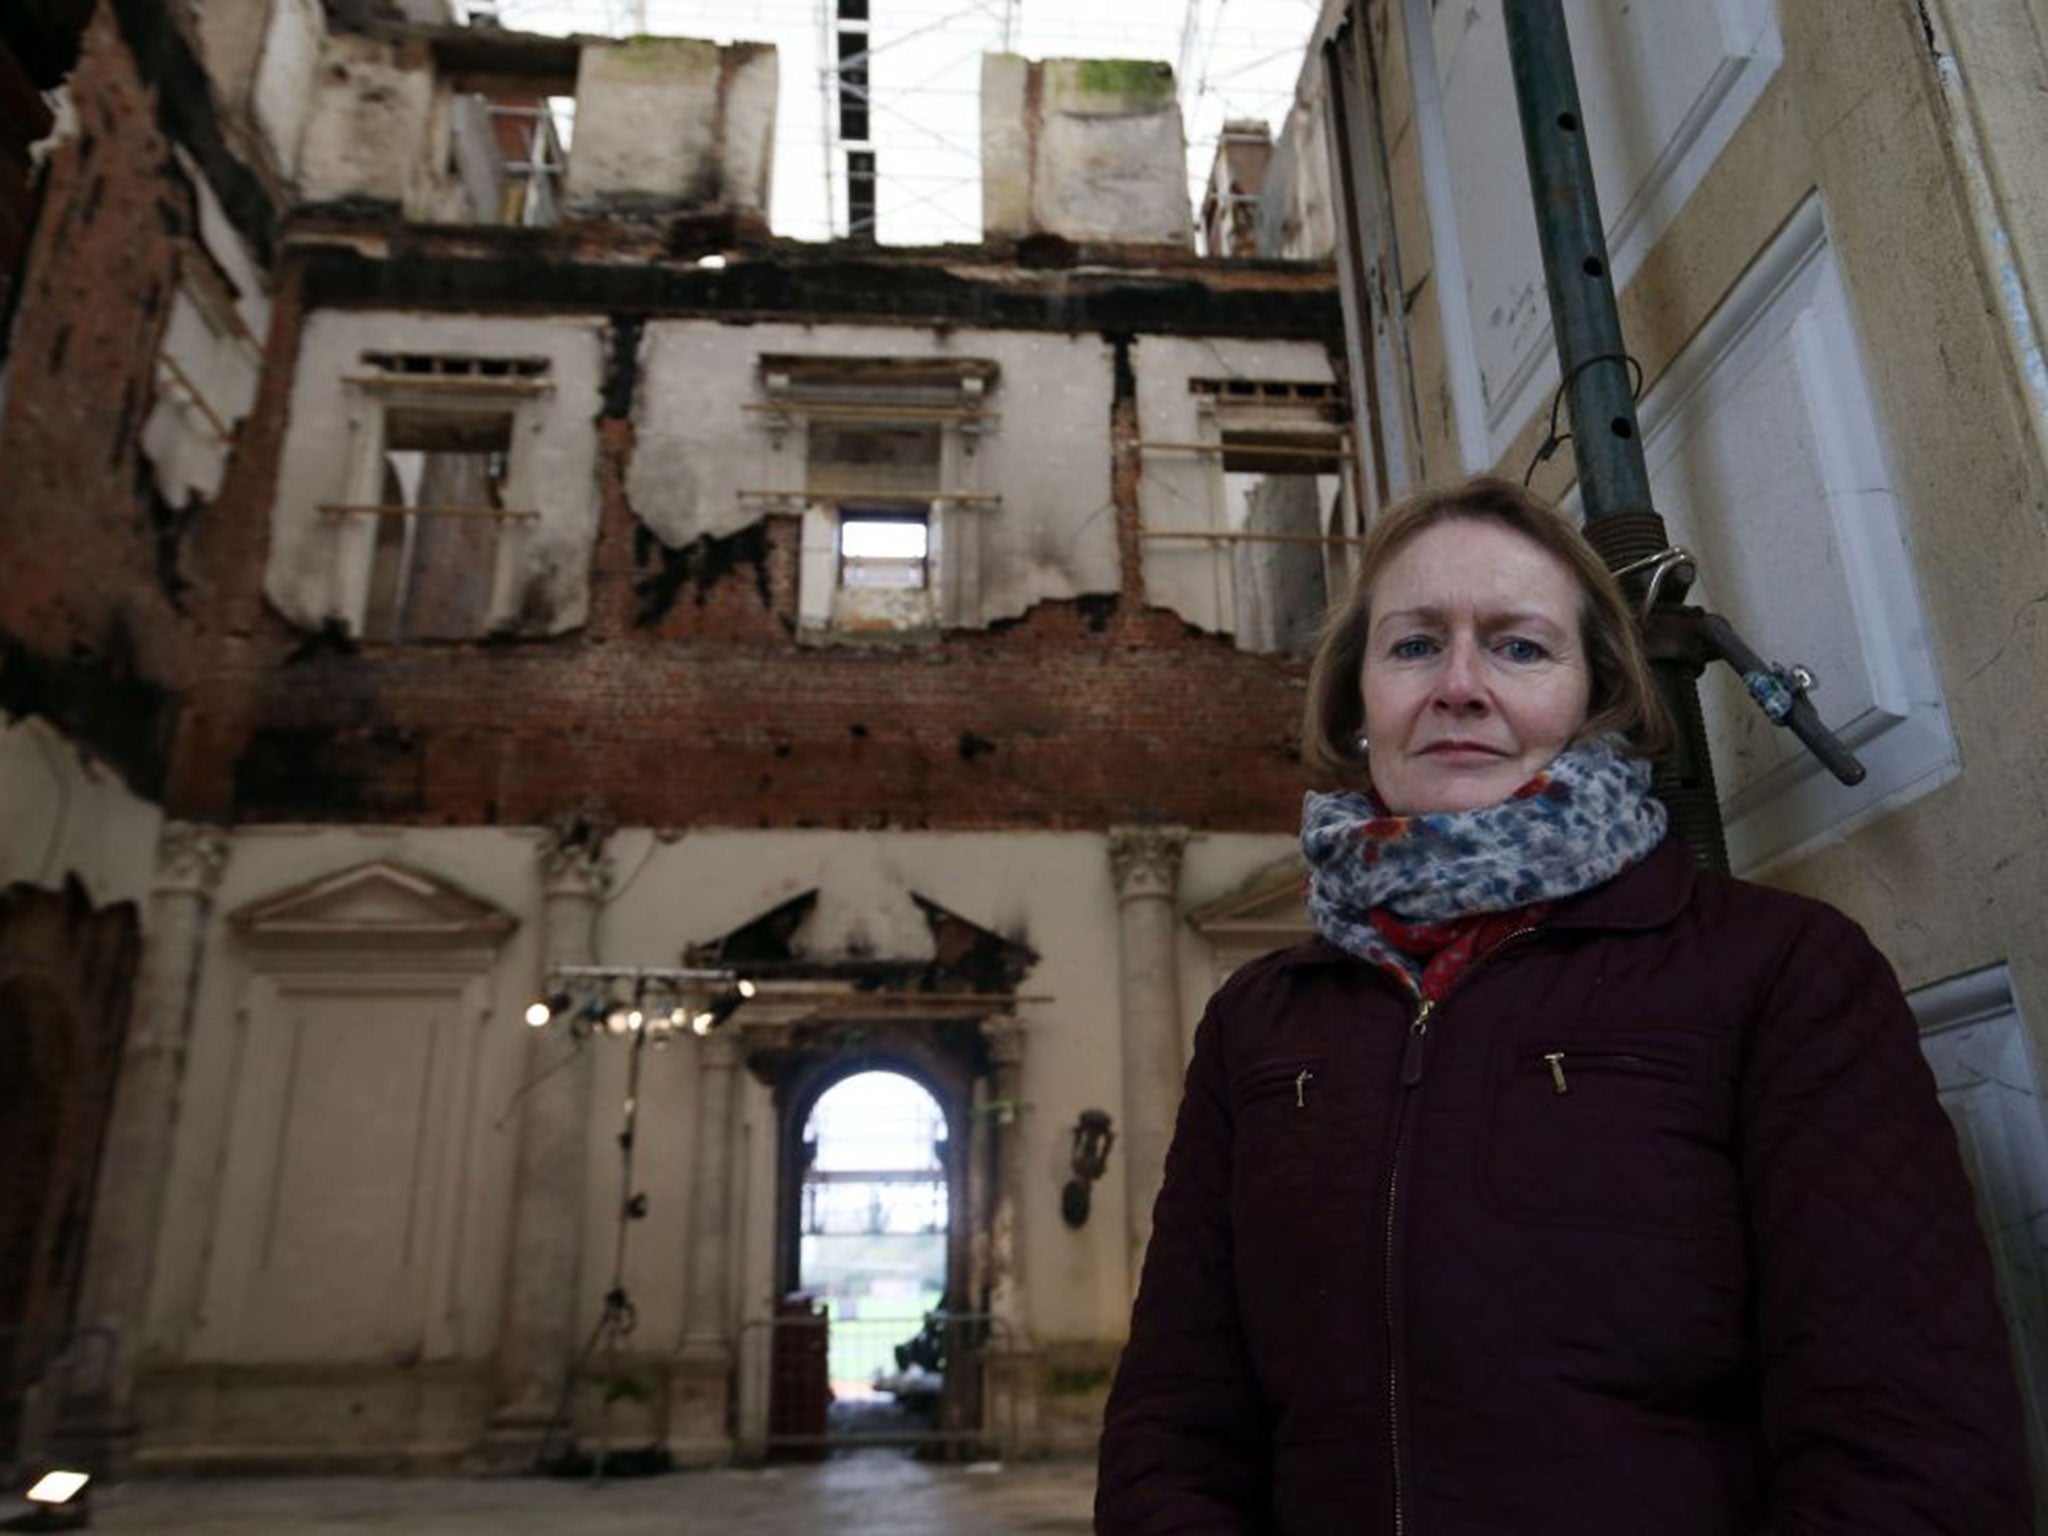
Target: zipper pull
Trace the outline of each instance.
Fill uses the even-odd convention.
[[[1435,1000],[1424,998],[1420,1002],[1416,1015],[1410,1025],[1402,1063],[1402,1083],[1404,1087],[1413,1087],[1421,1080],[1423,1069],[1423,1056],[1429,1020],[1436,1006]]]
[[[1565,1053],[1561,1051],[1543,1053],[1542,1059],[1548,1064],[1557,1094],[1562,1095],[1568,1091],[1567,1082],[1563,1067]]]
[[[1296,1093],[1296,1101],[1298,1110],[1305,1107],[1305,1087],[1314,1080],[1314,1073],[1305,1068],[1297,1075],[1294,1081]]]

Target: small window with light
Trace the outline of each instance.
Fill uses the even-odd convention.
[[[871,510],[843,509],[840,521],[839,584],[846,590],[923,590],[929,586],[928,560],[930,543],[928,513],[922,506]]]

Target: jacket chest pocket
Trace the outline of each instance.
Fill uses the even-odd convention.
[[[1235,1129],[1233,1191],[1239,1208],[1270,1207],[1279,1195],[1306,1195],[1313,1181],[1327,1095],[1322,1057],[1304,1055],[1256,1063],[1231,1083],[1231,1100]]]
[[[1739,1188],[1727,1144],[1731,1089],[1717,1037],[1676,1027],[1624,1032],[1565,1029],[1520,1032],[1500,1044],[1495,1055],[1485,1159],[1485,1188],[1490,1204],[1517,1219],[1681,1236],[1740,1222]]]

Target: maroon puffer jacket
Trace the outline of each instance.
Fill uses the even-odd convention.
[[[1100,1536],[1212,1533],[1650,1536],[2026,1532],[2032,1519],[2020,1411],[1970,1191],[1895,979],[1857,926],[1824,905],[1695,871],[1676,841],[1473,965],[1422,1025],[1394,979],[1318,940],[1247,965],[1218,992],[1199,1031],[1125,1354],[1107,1408],[1096,1509]]]

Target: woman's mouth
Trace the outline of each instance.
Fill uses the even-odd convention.
[[[1466,758],[1496,758],[1506,755],[1501,750],[1480,743],[1465,741],[1447,741],[1432,744],[1422,750],[1424,755],[1435,757]]]

